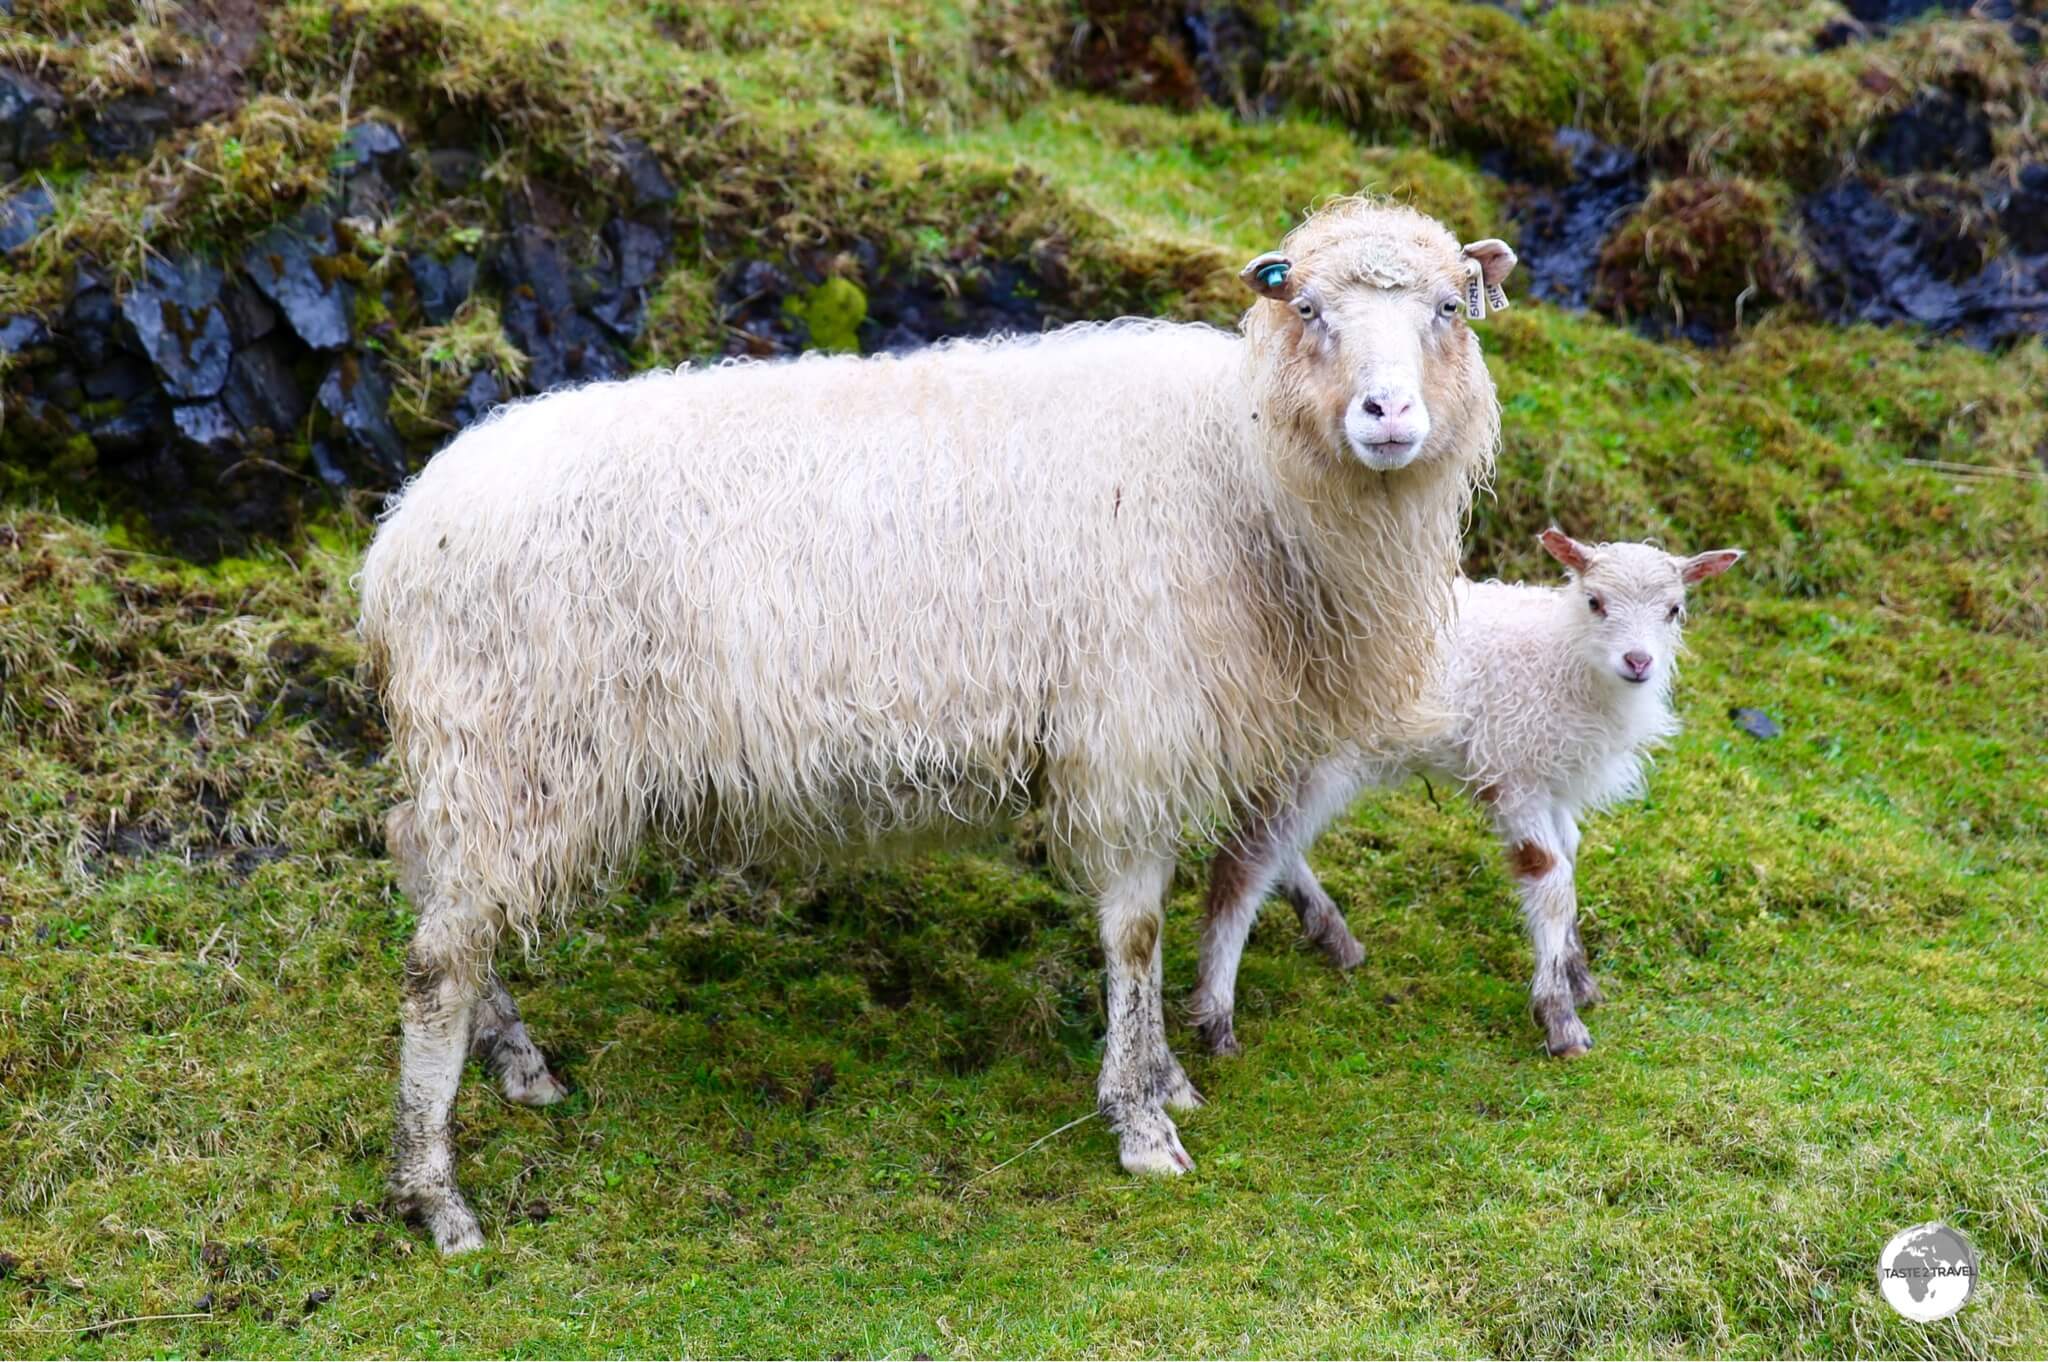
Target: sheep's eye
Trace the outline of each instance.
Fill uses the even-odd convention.
[[[1293,306],[1298,315],[1305,320],[1312,320],[1316,314],[1315,304],[1312,300],[1304,296],[1294,300]]]
[[[1444,299],[1438,306],[1439,315],[1447,319],[1456,317],[1461,310],[1461,306],[1458,300],[1454,297]]]
[[[1588,595],[1587,600],[1590,611],[1596,615],[1604,615],[1604,602],[1596,595]]]
[[[1678,621],[1682,613],[1682,606],[1678,604],[1673,604],[1668,608],[1667,615],[1667,622],[1674,622]]]

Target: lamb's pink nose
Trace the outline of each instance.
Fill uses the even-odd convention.
[[[1629,679],[1639,681],[1646,679],[1650,673],[1654,659],[1648,653],[1640,651],[1630,651],[1625,653],[1622,660],[1626,669]]]

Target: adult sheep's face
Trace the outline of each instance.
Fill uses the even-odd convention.
[[[1240,275],[1260,299],[1246,325],[1271,366],[1265,407],[1293,430],[1374,471],[1393,471],[1429,457],[1445,442],[1436,433],[1467,431],[1477,403],[1492,404],[1492,391],[1469,323],[1506,304],[1501,285],[1517,262],[1513,251],[1497,239],[1460,245],[1435,221],[1405,208],[1346,199],[1308,219],[1278,251],[1255,258]]]

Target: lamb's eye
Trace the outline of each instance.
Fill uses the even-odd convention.
[[[1438,306],[1439,315],[1447,319],[1457,316],[1462,307],[1456,298],[1446,298]]]
[[[1587,600],[1588,607],[1594,615],[1604,615],[1604,603],[1598,595],[1588,595]]]
[[[1298,315],[1305,320],[1312,320],[1316,314],[1316,308],[1314,303],[1310,298],[1303,296],[1295,299],[1293,306]]]
[[[1682,613],[1682,606],[1678,604],[1673,604],[1668,608],[1667,615],[1667,622],[1674,622],[1678,621]]]

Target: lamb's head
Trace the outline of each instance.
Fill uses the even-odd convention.
[[[1256,257],[1240,275],[1260,299],[1245,317],[1245,332],[1253,347],[1260,415],[1336,458],[1386,473],[1432,457],[1489,457],[1498,423],[1492,386],[1469,322],[1507,303],[1500,287],[1517,262],[1513,251],[1496,239],[1461,245],[1439,222],[1411,209],[1361,197],[1331,202],[1290,232],[1278,250]]]
[[[1581,544],[1553,526],[1539,537],[1544,548],[1570,571],[1573,589],[1564,593],[1565,608],[1572,623],[1572,641],[1588,671],[1620,687],[1669,684],[1682,638],[1687,587],[1726,570],[1744,555],[1740,549],[1718,549],[1684,558],[1644,542]]]

